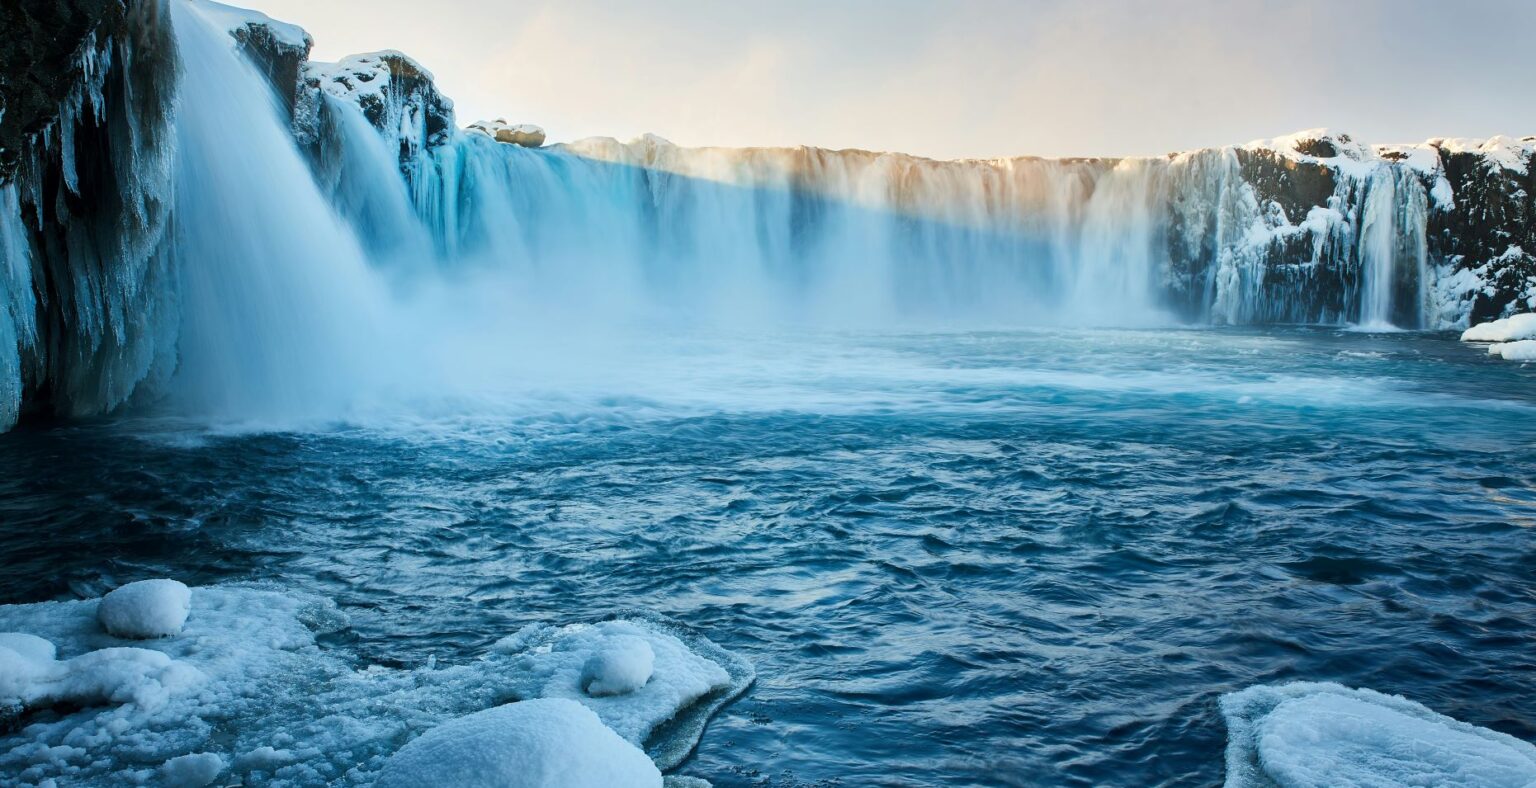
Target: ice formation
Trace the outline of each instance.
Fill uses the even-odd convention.
[[[435,785],[464,788],[661,788],[662,774],[641,749],[619,737],[589,709],[572,701],[561,699],[537,699],[508,704],[450,720],[415,738],[386,762],[375,783],[376,788],[413,788]]]
[[[189,588],[178,581],[167,579],[153,579],[129,583],[110,592],[102,598],[97,611],[97,618],[107,632],[117,637],[133,639],[146,639],[173,636],[180,632],[190,610],[191,596]]]
[[[1513,737],[1452,719],[1407,699],[1363,689],[1351,689],[1335,684],[1302,682],[1276,686],[1257,686],[1221,697],[1221,708],[1229,729],[1226,762],[1228,788],[1329,788],[1333,786],[1378,786],[1401,785],[1526,788],[1536,782],[1536,747]]]
[[[752,670],[741,659],[676,625],[645,618],[585,625],[531,627],[466,664],[398,669],[355,665],[349,655],[318,646],[316,635],[343,627],[346,619],[326,600],[261,588],[237,586],[190,588],[192,613],[179,634],[152,640],[124,641],[105,632],[96,620],[97,600],[0,606],[0,750],[0,772],[16,785],[152,783],[196,784],[203,779],[285,786],[369,783],[401,746],[441,724],[516,700],[513,707],[540,697],[563,698],[592,710],[634,754],[642,744],[659,769],[674,768],[695,744],[706,720],[749,684]],[[656,652],[655,674],[645,686],[624,696],[587,697],[577,684],[586,658],[615,635],[641,638]]]

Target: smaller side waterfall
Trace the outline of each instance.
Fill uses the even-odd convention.
[[[1428,276],[1426,230],[1428,218],[1428,199],[1422,183],[1402,168],[1380,166],[1369,175],[1364,193],[1358,256],[1360,267],[1359,325],[1370,329],[1422,327],[1427,309]]]

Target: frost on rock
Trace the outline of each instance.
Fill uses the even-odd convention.
[[[97,618],[107,632],[118,637],[136,639],[148,639],[172,636],[179,633],[190,612],[191,596],[189,588],[178,581],[167,579],[153,579],[129,583],[110,592],[102,598],[97,611]]]
[[[1526,788],[1536,782],[1536,747],[1513,737],[1452,719],[1406,699],[1363,689],[1353,690],[1336,684],[1301,682],[1278,686],[1257,686],[1221,697],[1220,705],[1228,727],[1226,788],[1317,788],[1406,785]]]
[[[414,788],[435,785],[469,788],[661,788],[662,774],[641,749],[621,738],[588,708],[569,700],[552,698],[511,703],[454,719],[433,728],[403,747],[386,762],[375,784],[376,788]]]
[[[334,63],[309,62],[304,65],[302,78],[309,89],[355,104],[392,149],[397,149],[403,167],[419,166],[417,159],[426,148],[444,144],[453,135],[454,123],[453,102],[437,91],[432,73],[416,61],[399,51],[387,50],[349,56]]]
[[[262,588],[233,586],[190,588],[191,613],[178,635],[128,642],[108,634],[97,621],[98,600],[0,606],[0,771],[15,785],[67,784],[74,785],[169,784],[172,776],[192,781],[212,773],[222,783],[292,786],[369,784],[404,744],[446,722],[517,700],[559,696],[588,707],[634,748],[645,744],[659,768],[672,768],[691,750],[709,717],[746,688],[752,677],[750,665],[699,636],[665,621],[645,619],[563,627],[533,626],[482,657],[458,665],[399,668],[357,665],[353,655],[320,647],[316,635],[344,628],[345,619],[328,600]],[[655,654],[655,675],[643,687],[626,695],[592,699],[578,685],[584,661],[615,635],[642,638]]]
[[[511,656],[510,687],[519,698],[553,697],[576,700],[594,711],[611,728],[630,743],[643,746],[663,770],[680,763],[695,746],[709,717],[726,703],[740,695],[753,680],[752,668],[742,659],[697,636],[661,621],[634,618],[560,627],[533,625],[492,645],[492,651]],[[643,641],[652,652],[654,669],[649,681],[623,695],[590,696],[584,687],[590,661],[619,650],[629,669],[639,668],[641,660],[629,638]]]

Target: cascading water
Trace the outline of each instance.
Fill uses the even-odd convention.
[[[173,396],[190,412],[251,419],[290,418],[333,413],[350,392],[371,382],[370,364],[382,355],[382,292],[356,240],[318,189],[260,76],[234,52],[230,38],[185,4],[176,3],[173,10],[184,66],[176,131],[180,147],[175,178],[176,202],[171,248],[179,272],[181,304],[180,361],[172,386]]]
[[[316,130],[298,136],[261,75],[234,50],[229,8],[215,25],[192,2],[173,3],[181,66],[173,140],[138,155],[169,173],[152,194],[173,202],[173,211],[138,211],[157,220],[118,223],[149,228],[86,277],[67,279],[80,347],[47,385],[70,413],[103,412],[127,400],[137,387],[169,391],[185,412],[264,419],[337,413],[359,393],[400,386],[434,393],[503,359],[585,330],[594,344],[639,327],[874,327],[1053,325],[1146,326],[1186,321],[1222,324],[1303,323],[1426,326],[1432,281],[1426,241],[1433,167],[1385,159],[1359,146],[1324,161],[1294,143],[1214,149],[1148,159],[934,161],[897,154],[813,149],[683,149],[653,136],[627,143],[600,138],[533,151],[452,127],[450,104],[439,97],[421,105],[422,83],[391,93],[390,80],[431,78],[399,53],[314,65]],[[11,424],[27,391],[29,349],[41,306],[28,302],[28,245],[14,186],[0,205],[9,294],[0,323],[0,424]],[[73,146],[62,146],[65,180],[75,171]]]

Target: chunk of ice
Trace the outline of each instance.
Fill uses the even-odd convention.
[[[1406,785],[1527,788],[1536,783],[1536,746],[1497,732],[1455,720],[1409,700],[1364,689],[1353,690],[1336,684],[1303,682],[1277,686],[1257,686],[1221,697],[1220,705],[1230,731],[1226,755],[1226,788],[1366,786]]]

